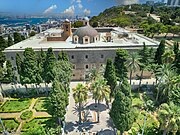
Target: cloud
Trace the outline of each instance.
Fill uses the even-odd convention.
[[[131,5],[132,4],[139,3],[139,0],[114,0],[120,5]]]
[[[87,9],[83,9],[85,10],[83,11],[86,16],[90,14],[91,12],[91,11]]]
[[[53,10],[57,9],[57,5],[53,5],[51,6],[44,11],[43,14],[48,14],[52,12]]]
[[[63,14],[67,16],[73,16],[75,12],[75,8],[73,4],[72,6],[71,6],[68,8],[64,10]]]
[[[81,0],[76,0],[77,3],[81,3]]]
[[[79,10],[80,9],[84,8],[83,7],[83,6],[80,2],[78,5]]]

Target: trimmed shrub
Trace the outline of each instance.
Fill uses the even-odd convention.
[[[22,120],[26,120],[31,118],[33,116],[33,112],[31,111],[26,111],[22,113],[20,117]]]

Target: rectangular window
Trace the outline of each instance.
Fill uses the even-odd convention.
[[[14,57],[11,57],[11,60],[14,60]]]
[[[89,65],[85,65],[85,69],[88,69],[89,67]]]
[[[71,59],[74,59],[74,55],[73,56],[72,54]]]
[[[101,58],[104,58],[104,55],[101,54]]]
[[[88,59],[88,55],[85,55],[85,58]]]
[[[85,42],[88,42],[88,39],[86,37]]]
[[[73,65],[73,69],[76,69],[76,65]]]

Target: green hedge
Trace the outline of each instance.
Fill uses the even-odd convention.
[[[42,112],[47,111],[46,103],[47,105],[46,101],[47,103],[47,98],[39,98],[36,102],[35,106],[34,107],[35,110],[39,112],[41,112],[44,111]]]
[[[33,100],[29,99],[21,99],[17,100],[10,100],[5,102],[0,108],[0,112],[8,112],[6,113],[20,112],[26,109],[28,109],[31,104],[31,101]]]
[[[20,117],[22,120],[26,120],[31,118],[33,116],[33,112],[31,111],[26,111],[22,113]]]

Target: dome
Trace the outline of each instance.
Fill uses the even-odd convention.
[[[73,35],[74,37],[76,35],[80,38],[84,38],[82,37],[87,36],[91,38],[95,37],[99,34],[98,33],[95,29],[90,26],[84,26],[86,27],[81,27],[76,30]]]
[[[88,21],[89,21],[89,18],[88,17],[84,17],[83,20]]]
[[[76,30],[73,35],[73,42],[76,43],[84,44],[93,43],[99,41],[99,35],[97,31],[93,28],[91,26],[87,25],[88,26],[81,27]]]

